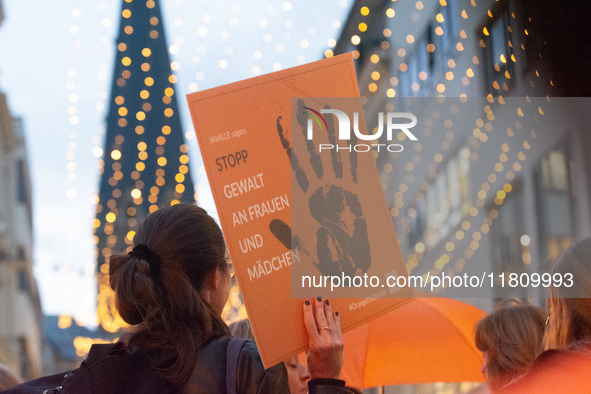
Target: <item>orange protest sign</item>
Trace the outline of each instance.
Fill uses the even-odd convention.
[[[323,229],[332,231],[329,224],[324,224],[307,208],[310,194],[326,183],[326,178],[309,173],[318,169],[318,164],[291,145],[292,113],[302,111],[295,98],[302,98],[311,105],[317,104],[316,97],[354,98],[359,96],[352,55],[347,54],[188,95],[188,101],[203,160],[244,301],[264,365],[268,367],[307,349],[308,341],[302,318],[302,298],[292,298],[292,276],[297,284],[300,270],[322,276],[332,269],[329,254],[320,244]],[[385,270],[406,276],[406,270],[373,159],[372,152],[368,151],[349,158],[343,156],[342,162],[351,180],[341,196],[348,199],[364,210],[353,208],[354,222],[364,226],[357,226],[347,238],[347,246],[340,245],[350,257],[337,263],[339,273],[370,274],[376,264],[364,265],[362,261],[387,261]],[[408,288],[398,289],[397,298],[385,298],[390,291],[382,284],[378,289],[366,288],[362,299],[335,298],[339,293],[324,289],[316,295],[330,296],[333,309],[340,312],[343,331],[347,331],[408,302],[413,292]],[[291,233],[294,216],[306,228],[308,221],[317,223],[308,234],[299,227],[297,232]],[[325,114],[323,124],[334,129],[334,120]],[[334,165],[326,164],[323,171],[327,176],[334,170]],[[344,191],[341,179],[337,179],[335,186]],[[320,130],[319,137],[326,137],[327,129]],[[301,188],[305,178],[311,188]],[[357,264],[358,270],[342,268]],[[298,196],[298,211],[292,205]],[[295,166],[296,152],[300,163]],[[293,245],[292,240],[302,243]],[[328,161],[335,156],[329,154]]]

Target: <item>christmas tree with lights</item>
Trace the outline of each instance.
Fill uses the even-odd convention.
[[[191,203],[195,201],[193,184],[188,167],[188,147],[184,141],[175,92],[176,77],[172,72],[164,32],[159,3],[153,0],[123,0],[112,86],[107,119],[104,153],[96,218],[93,222],[97,247],[98,293],[98,322],[106,332],[116,333],[124,323],[116,313],[108,280],[108,260],[112,254],[131,251],[133,237],[138,226],[148,214],[164,207],[182,202]]]

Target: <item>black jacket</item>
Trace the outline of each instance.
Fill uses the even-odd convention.
[[[256,344],[250,340],[245,342],[239,355],[236,378],[237,382],[237,393],[242,394],[289,394],[287,370],[282,362],[266,370],[264,368]],[[197,394],[226,393],[226,364],[228,337],[219,337],[213,339],[200,349],[193,374],[182,389],[182,394]],[[309,394],[347,394],[351,392],[344,388],[344,381],[329,379],[314,379],[309,386]]]
[[[6,392],[12,394],[38,394],[44,392],[62,394],[160,394],[165,393],[198,394],[226,394],[226,366],[229,337],[218,337],[211,340],[204,346],[199,351],[194,371],[188,382],[178,390],[170,387],[161,376],[154,372],[146,353],[136,347],[127,347],[123,343],[99,345],[93,345],[87,358],[78,369],[64,373],[48,376],[24,383]],[[287,371],[283,362],[265,371],[255,343],[247,340],[239,353],[236,380],[238,394],[289,394]],[[344,381],[329,379],[313,379],[309,384],[309,394],[345,394],[351,392],[343,388]]]

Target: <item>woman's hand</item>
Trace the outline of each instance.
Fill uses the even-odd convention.
[[[303,307],[304,313],[304,321],[309,339],[309,350],[307,354],[307,367],[311,379],[320,378],[340,379],[340,375],[344,360],[343,353],[344,348],[339,316],[337,312],[333,314],[329,301],[319,297],[311,302],[306,300]]]

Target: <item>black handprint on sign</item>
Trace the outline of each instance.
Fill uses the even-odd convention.
[[[277,118],[277,128],[282,145],[286,152],[291,163],[292,169],[295,173],[296,179],[301,188],[305,192],[308,190],[309,184],[304,171],[300,166],[296,156],[292,153],[291,142],[291,137],[288,129],[282,123],[283,120],[281,116]],[[270,222],[269,227],[272,233],[287,249],[291,250],[292,246],[299,249],[301,245],[299,238],[291,235],[291,228],[286,223],[279,219],[275,219]]]
[[[292,169],[295,173],[298,183],[303,191],[307,192],[309,185],[306,175],[302,168],[300,167],[299,162],[295,154],[292,154],[291,141],[289,130],[282,123],[283,119],[280,115],[277,119],[277,128],[281,142],[283,147],[286,151],[291,163]]]
[[[339,275],[343,273],[350,276],[361,275],[371,267],[371,255],[366,223],[359,200],[356,194],[348,190],[345,179],[341,152],[331,149],[330,158],[333,172],[325,175],[323,164],[313,140],[306,140],[306,149],[310,159],[310,164],[316,176],[311,179],[313,185],[310,189],[309,179],[291,147],[289,131],[280,116],[277,120],[277,128],[281,142],[288,155],[297,182],[302,191],[308,195],[308,205],[310,214],[320,225],[316,233],[318,262],[313,262],[322,275]],[[292,237],[290,226],[277,219],[270,222],[270,231],[288,248],[301,246],[298,237]],[[308,117],[303,100],[298,100],[296,117],[305,138],[307,134],[307,125]],[[349,153],[350,181],[357,185],[357,153],[353,150]],[[330,144],[335,148],[338,144],[332,116],[328,115],[325,119]],[[352,132],[351,146],[356,145],[357,139]]]

